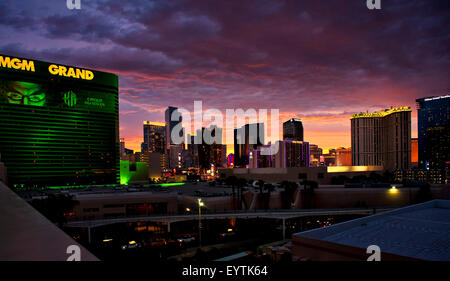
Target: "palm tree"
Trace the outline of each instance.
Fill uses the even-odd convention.
[[[257,185],[259,189],[258,200],[258,202],[262,202],[260,200],[264,201],[264,199],[265,201],[263,192],[264,184],[265,184],[263,180],[257,180],[256,186]]]
[[[304,185],[304,189],[301,191],[302,193],[303,204],[304,208],[314,208],[315,203],[314,194],[314,188],[315,190],[318,186],[318,183],[314,181],[310,181],[306,180],[302,182],[302,185]]]
[[[284,189],[281,193],[282,204],[282,208],[284,209],[288,209],[291,208],[292,198],[293,200],[293,195],[298,186],[297,187],[297,183],[288,181],[283,181],[280,185],[280,187]]]
[[[238,180],[236,176],[230,176],[226,179],[226,183],[227,185],[232,187],[232,199],[233,209],[236,209],[235,202],[235,188]]]
[[[243,179],[244,178],[241,178],[237,179],[238,196],[237,205],[238,209],[241,209],[243,198],[243,187],[247,185],[247,180]]]
[[[259,188],[260,194],[264,193],[263,192],[264,182],[263,180],[259,180],[258,179],[257,184]]]
[[[268,192],[265,195],[264,206],[265,210],[269,209],[269,204],[270,200],[271,192],[273,192],[275,188],[272,184],[269,183],[264,185],[264,189]]]

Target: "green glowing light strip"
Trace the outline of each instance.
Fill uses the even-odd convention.
[[[185,185],[185,183],[163,183],[159,184],[155,184],[155,185],[164,187],[173,186],[178,186]]]

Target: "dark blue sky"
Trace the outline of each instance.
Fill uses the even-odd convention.
[[[213,1],[209,0],[175,1],[150,1],[146,0],[108,1],[82,0],[82,10],[67,10],[65,0],[37,1],[4,1],[0,1],[0,52],[3,53],[114,72],[120,75],[120,118],[121,136],[125,138],[131,148],[139,148],[142,120],[163,121],[165,108],[170,105],[192,109],[194,100],[202,100],[205,108],[279,108],[282,120],[298,116],[304,120],[305,139],[325,147],[349,146],[350,142],[350,114],[366,110],[373,111],[392,106],[415,106],[415,98],[434,95],[448,94],[450,79],[450,1],[426,0],[421,1],[393,0],[382,0],[382,10],[367,10],[365,0],[293,1]],[[413,137],[416,133],[415,112],[413,112]]]

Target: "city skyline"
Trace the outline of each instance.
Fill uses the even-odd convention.
[[[411,109],[411,107],[391,107],[383,110],[376,111],[372,112],[367,111],[354,114],[350,116],[350,122],[353,118],[368,117],[381,117],[387,115],[393,112],[406,110],[412,113],[417,109]],[[285,139],[285,130],[283,126],[279,127],[280,133],[277,139],[270,137],[263,145],[276,142]],[[336,149],[342,148],[346,148],[350,149],[352,145],[345,146],[321,147],[319,144],[318,147],[326,151]],[[222,144],[227,145],[228,154],[230,153],[234,153],[234,143],[226,143],[224,136]],[[146,120],[148,121],[143,121],[144,126],[149,124],[154,125],[161,126],[165,126],[165,123],[161,122],[156,122]],[[301,125],[302,119],[291,118],[285,121],[280,120],[280,125],[285,125],[293,120],[297,120]],[[185,141],[188,142],[189,137],[198,135],[198,130],[194,132],[185,136]],[[411,127],[410,130],[411,135],[417,135],[417,131]],[[226,127],[226,130],[235,130],[241,128],[238,126],[234,126],[230,129]],[[206,127],[212,126],[217,128],[217,125],[210,124]],[[188,125],[183,122],[183,130]],[[254,123],[247,120],[246,125]],[[268,124],[270,127],[270,122],[264,123],[262,124]],[[265,137],[267,137],[268,130],[266,131]],[[300,133],[303,135],[303,128]],[[418,138],[411,137],[411,139],[416,139]],[[218,128],[223,129],[220,125]],[[191,127],[194,124],[190,123]],[[133,149],[131,150],[138,151],[138,150]],[[168,108],[172,108],[169,105]],[[440,97],[437,96],[433,98]],[[350,132],[351,135],[351,129]]]
[[[192,106],[194,100],[202,100],[206,108],[280,108],[280,122],[295,117],[303,120],[306,141],[324,148],[350,147],[350,116],[355,113],[376,111],[395,106],[410,106],[415,109],[415,99],[423,97],[445,95],[449,88],[449,44],[444,27],[449,21],[445,1],[391,1],[383,4],[383,13],[368,10],[364,1],[353,1],[344,5],[335,0],[320,3],[297,1],[260,1],[235,4],[219,1],[212,5],[205,1],[187,1],[171,4],[166,1],[144,2],[140,1],[83,3],[82,12],[67,9],[64,1],[4,1],[1,5],[2,16],[0,22],[0,51],[7,54],[58,62],[116,73],[119,77],[120,93],[120,137],[124,137],[128,148],[139,150],[142,139],[141,123],[145,120],[164,122],[164,109],[170,105],[175,107]],[[417,111],[412,110],[412,138],[417,137]],[[22,11],[24,5],[32,8]]]
[[[94,261],[137,265],[144,260],[152,278],[160,275],[165,279],[284,279],[307,274],[305,268],[322,277],[324,271],[351,273],[341,267],[329,270],[329,263],[310,268],[316,262],[362,263],[400,261],[409,262],[450,261],[450,36],[450,0],[73,0],[1,0],[0,5],[0,214],[2,223],[0,261],[11,262],[48,261]],[[113,265],[113,274],[119,271],[126,275],[143,270],[129,267],[120,269]]]

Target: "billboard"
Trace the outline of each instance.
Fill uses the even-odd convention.
[[[17,104],[42,107],[65,108],[73,110],[101,111],[106,112],[114,112],[116,103],[115,96],[109,93],[84,89],[78,85],[68,85],[64,83],[53,82],[51,83],[36,83],[23,81],[0,79],[0,103]]]
[[[3,55],[0,55],[0,103],[18,104],[49,107],[66,108],[81,110],[87,110],[113,112],[117,101],[114,94],[117,94],[118,82],[118,77],[114,74],[55,64]]]
[[[25,74],[30,77],[40,77],[46,80],[51,80],[55,78],[67,78],[67,80],[87,82],[91,84],[97,84],[118,88],[118,79],[117,75],[110,73],[91,70],[70,66],[56,64],[35,60],[26,59],[17,57],[4,55],[0,54],[0,71],[25,75]]]

